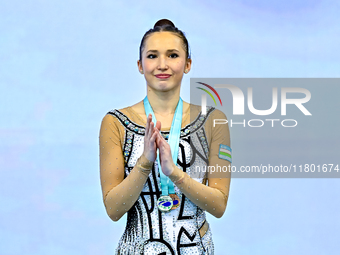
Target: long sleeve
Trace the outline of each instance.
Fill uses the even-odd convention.
[[[137,165],[132,169],[127,177],[124,180],[124,173],[125,165],[121,141],[124,136],[124,129],[116,117],[109,114],[104,116],[101,124],[99,137],[100,157],[100,177],[102,190],[103,200],[107,213],[113,221],[118,221],[134,204],[138,198],[149,175],[153,162],[148,161],[142,154],[140,160],[150,167],[150,171],[142,171]]]
[[[175,184],[191,201],[204,210],[205,210],[218,218],[222,217],[225,211],[229,194],[230,180],[230,173],[216,173],[208,172],[208,186],[204,184],[200,183],[193,179],[186,173],[177,167],[175,167],[174,172],[168,177],[175,182],[181,179],[184,174],[184,178],[181,183]],[[210,141],[209,152],[209,167],[215,167],[217,170],[217,166],[224,167],[230,167],[230,162],[224,159],[219,158],[219,148],[221,143],[230,147],[230,138],[229,129],[227,124],[217,125],[213,128],[213,119],[227,119],[223,112],[215,109],[213,113],[209,117],[206,124],[207,136]]]

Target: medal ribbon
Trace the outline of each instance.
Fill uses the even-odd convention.
[[[183,101],[180,96],[173,119],[168,140],[169,145],[170,145],[173,162],[177,165],[178,152],[179,148],[179,141],[182,121]],[[159,157],[159,149],[157,149],[157,157],[159,173],[160,173],[162,195],[175,194],[173,182],[162,172]],[[155,126],[157,121],[151,106],[147,97],[147,95],[144,99],[144,107],[147,118],[151,112],[152,115],[152,120]]]

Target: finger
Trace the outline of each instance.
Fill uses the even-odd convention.
[[[150,142],[152,142],[152,143],[156,141],[158,134],[157,135],[158,131],[156,127],[155,130],[151,137]]]
[[[159,130],[161,130],[161,122],[159,121],[157,121],[156,126],[158,129]]]
[[[161,140],[160,142],[159,134],[157,134],[156,137],[156,145],[158,149],[160,146]]]
[[[159,132],[157,128],[156,139],[157,140],[155,140],[157,144],[157,146],[159,146],[159,142],[160,140],[159,136]]]
[[[164,140],[166,142],[165,138],[160,134],[159,133],[160,139],[163,143]]]
[[[149,114],[150,121],[149,124],[149,136],[151,136],[153,132],[154,124],[152,114]]]
[[[160,132],[158,132],[158,137],[159,147],[160,147],[164,146],[163,142],[165,141],[163,141],[164,139]]]
[[[147,137],[149,133],[150,123],[150,113],[147,117],[147,121],[146,126],[145,136]]]
[[[151,120],[150,125],[150,129],[149,136],[151,137],[153,135],[154,131],[154,124]]]

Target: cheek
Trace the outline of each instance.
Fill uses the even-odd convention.
[[[152,71],[155,67],[154,65],[155,65],[154,61],[147,61],[150,59],[145,59],[143,65],[144,68],[146,72],[148,72]]]
[[[145,71],[149,71],[151,68],[150,62],[149,64],[146,60],[146,62],[144,62],[144,67]]]
[[[174,65],[174,70],[177,72],[182,72],[184,70],[185,66],[185,62],[181,60],[175,62],[177,63]]]

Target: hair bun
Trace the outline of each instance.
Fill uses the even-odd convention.
[[[170,26],[175,27],[175,26],[172,21],[171,21],[167,19],[162,19],[160,20],[155,23],[154,28],[157,26],[165,26],[169,25]]]

